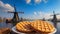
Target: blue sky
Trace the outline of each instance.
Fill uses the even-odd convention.
[[[40,18],[44,18],[45,17],[45,18],[50,18],[50,16],[49,15],[51,15],[54,10],[56,13],[60,13],[60,0],[2,0],[0,1],[0,9],[1,9],[1,7],[2,7],[2,9],[4,9],[6,11],[0,10],[0,16],[2,16],[7,18],[12,18],[13,17],[13,14],[10,13],[6,13],[8,11],[8,8],[9,10],[13,11],[12,8],[15,8],[13,7],[14,5],[13,6],[14,2],[17,2],[15,4],[16,5],[17,12],[23,11],[24,12],[24,14],[19,14],[19,17],[23,17],[23,18],[34,18],[34,19],[40,19]],[[1,6],[2,3],[4,4],[3,6]],[[8,6],[6,9],[5,5]],[[59,16],[57,16],[59,19],[60,15]],[[1,2],[3,2],[1,3]],[[8,4],[8,5],[7,5]],[[48,15],[47,15],[48,14]]]

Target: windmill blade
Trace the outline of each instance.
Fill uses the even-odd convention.
[[[56,15],[60,15],[60,14],[56,14]]]
[[[23,12],[17,12],[23,14],[25,13]]]
[[[55,15],[51,15],[49,16],[53,16]]]
[[[14,3],[14,7],[15,13],[17,11],[16,8],[16,7]]]
[[[53,11],[53,14],[55,14],[55,11]]]
[[[10,13],[15,13],[13,12],[7,12]]]
[[[53,14],[55,15],[51,15],[49,16],[59,15],[60,15],[60,14]]]
[[[49,15],[51,16],[54,16],[55,15],[55,11],[53,11],[53,15]]]

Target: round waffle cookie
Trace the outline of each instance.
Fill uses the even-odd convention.
[[[31,28],[30,27],[30,22],[26,21],[22,22],[21,22],[16,25],[16,29],[21,32],[27,33],[32,32]]]
[[[49,33],[54,32],[55,29],[54,26],[49,23],[45,21],[39,20],[41,21],[37,20],[39,21],[33,21],[31,24],[31,25],[33,29],[34,30],[41,33]]]

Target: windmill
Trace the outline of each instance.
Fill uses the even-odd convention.
[[[53,15],[50,16],[54,16],[53,17],[52,21],[55,27],[57,26],[57,21],[58,21],[56,16],[60,14],[55,14],[55,11],[53,11]]]
[[[41,19],[44,21],[45,21],[45,18]]]
[[[23,14],[25,13],[23,12],[17,12],[15,4],[14,5],[14,10],[16,11],[12,12],[7,12],[9,13],[13,13],[14,15],[12,19],[12,22],[15,23],[19,22],[20,21],[19,18],[18,13]]]

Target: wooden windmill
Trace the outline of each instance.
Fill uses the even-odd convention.
[[[53,11],[53,15],[50,16],[54,16],[53,17],[52,21],[55,27],[57,26],[57,21],[58,21],[56,16],[60,14],[55,14],[55,11]]]
[[[16,24],[16,23],[20,21],[19,18],[18,13],[23,14],[25,13],[23,12],[17,12],[15,4],[14,5],[14,10],[16,11],[12,12],[7,12],[9,13],[13,13],[14,15],[12,19],[12,22]]]

